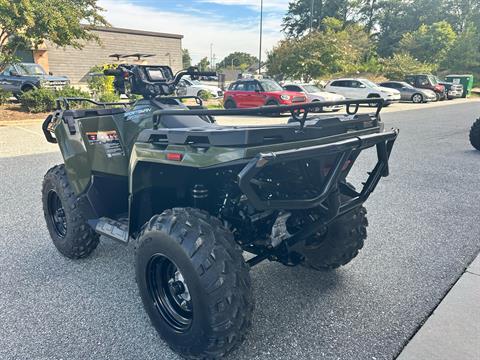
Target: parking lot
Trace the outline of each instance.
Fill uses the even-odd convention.
[[[480,154],[468,144],[468,129],[480,113],[480,101],[457,100],[449,102],[416,105],[396,104],[382,111],[386,127],[400,127],[400,134],[391,157],[391,176],[383,180],[366,204],[370,224],[368,241],[359,256],[347,266],[330,273],[319,273],[299,267],[289,268],[276,263],[263,262],[251,270],[256,304],[253,327],[242,347],[231,355],[229,359],[394,359],[480,250],[480,223],[478,217],[480,190]],[[137,293],[133,268],[133,245],[123,246],[105,239],[90,258],[78,262],[63,258],[52,245],[43,220],[40,191],[43,174],[62,159],[56,147],[45,143],[37,123],[0,127],[0,191],[2,195],[0,219],[1,238],[0,271],[0,359],[178,359],[161,340],[149,322]],[[362,179],[371,159],[367,156],[358,160],[352,181],[357,182]],[[254,118],[231,118],[219,123],[232,124],[259,124]],[[263,123],[285,122],[286,117],[262,119]]]

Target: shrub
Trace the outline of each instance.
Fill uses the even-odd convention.
[[[408,54],[402,53],[395,53],[392,57],[385,59],[380,60],[383,66],[383,71],[385,76],[390,79],[403,79],[406,74],[413,73],[430,73],[435,71],[436,67],[435,65],[419,61]]]
[[[200,90],[198,96],[199,94],[199,96],[202,100],[207,101],[211,99],[213,97],[211,93],[207,91],[203,90]]]
[[[87,81],[89,89],[93,92],[97,94],[108,94],[106,93],[114,94],[114,76],[104,76],[103,71],[108,69],[115,68],[117,65],[106,64],[102,65],[95,66],[91,68],[89,73],[92,74]]]
[[[114,93],[102,93],[98,98],[99,102],[109,103],[118,102],[121,100],[119,95],[118,95]]]
[[[0,88],[0,105],[2,105],[6,103],[9,99],[11,96],[12,98],[12,93],[9,92],[5,90]]]
[[[59,90],[53,90],[44,88],[36,89],[26,92],[21,95],[20,100],[22,110],[34,113],[47,112],[55,110],[55,100],[60,97],[91,98],[88,92],[69,86],[67,86]],[[86,108],[94,106],[90,103],[86,102],[71,102],[71,108]]]
[[[57,97],[55,92],[49,89],[39,88],[41,89],[36,89],[26,92],[21,95],[20,100],[22,110],[29,112],[34,113],[46,112],[54,110],[55,106],[55,101]]]
[[[62,89],[55,91],[55,97],[58,98],[62,97],[65,98],[84,98],[91,99],[90,93],[71,86],[67,86]],[[73,109],[90,108],[94,106],[94,105],[88,102],[70,102],[70,107]]]
[[[87,92],[76,88],[71,86],[67,86],[62,89],[55,92],[56,97],[68,97],[87,98],[91,98],[90,93]]]

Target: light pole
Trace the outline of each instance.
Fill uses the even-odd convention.
[[[261,68],[262,48],[262,44],[263,26],[263,0],[261,0],[260,19],[260,30],[259,49],[259,54],[258,73],[260,76],[261,72]]]
[[[211,43],[210,46],[210,68],[212,71],[213,67],[213,43]]]
[[[311,0],[310,18],[310,33],[312,32],[313,26],[314,7],[314,4],[315,0]]]

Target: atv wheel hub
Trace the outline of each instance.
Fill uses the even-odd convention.
[[[48,212],[51,220],[54,226],[55,231],[59,237],[65,237],[67,231],[66,218],[65,212],[63,206],[57,193],[52,190],[48,195]]]
[[[166,323],[178,332],[185,332],[190,327],[193,316],[193,308],[190,293],[188,287],[182,274],[175,263],[165,256],[160,254],[156,254],[151,258],[147,267],[147,285],[153,302],[156,309]]]

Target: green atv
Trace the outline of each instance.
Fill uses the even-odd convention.
[[[476,120],[472,126],[470,131],[469,138],[472,146],[476,149],[480,151],[480,118]]]
[[[382,99],[348,100],[324,103],[323,106],[345,105],[347,115],[309,116],[309,112],[318,107],[318,103],[289,106],[268,106],[252,109],[206,110],[198,97],[194,106],[185,106],[183,97],[170,96],[183,75],[210,76],[193,68],[174,74],[168,66],[122,65],[105,73],[115,76],[115,87],[119,92],[143,95],[136,103],[101,104],[87,99],[66,98],[57,100],[57,110],[44,121],[43,129],[47,142],[58,143],[65,163],[54,167],[45,174],[42,194],[45,219],[54,245],[67,258],[78,259],[91,255],[103,235],[124,244],[134,240],[136,278],[141,298],[153,325],[172,349],[186,358],[218,358],[230,352],[243,341],[250,326],[254,307],[249,269],[264,260],[276,261],[288,266],[301,265],[317,270],[331,270],[348,263],[358,254],[366,238],[367,218],[363,205],[382,177],[388,176],[388,161],[398,130],[384,131],[379,115]],[[271,115],[281,111],[292,113],[285,125],[246,127],[217,125],[214,116],[237,115]],[[346,179],[359,153],[368,148],[376,149],[377,160],[360,190],[356,190]],[[360,104],[370,105],[374,101],[378,110],[371,114],[356,114]],[[91,102],[92,108],[70,109],[73,102]],[[247,262],[243,256],[244,252],[252,254]]]

